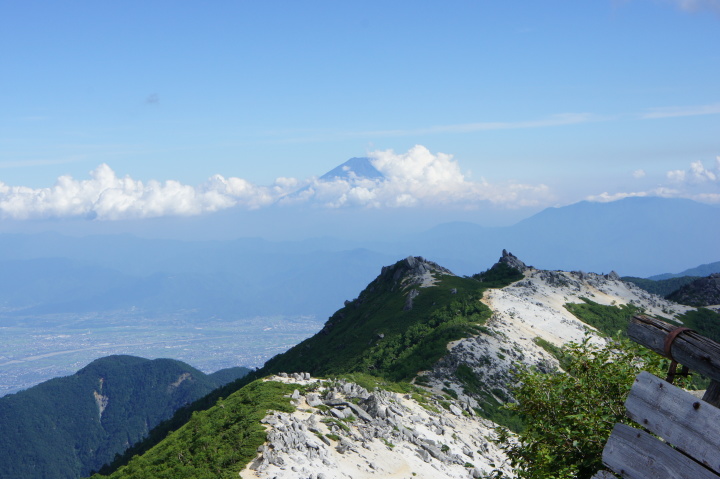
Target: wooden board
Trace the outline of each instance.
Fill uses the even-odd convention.
[[[616,424],[603,452],[603,463],[616,473],[627,479],[719,479],[719,476],[656,438],[645,432],[623,424]]]
[[[672,356],[679,363],[716,381],[720,381],[720,344],[694,332],[683,332],[674,340],[671,350]],[[664,356],[664,341],[668,333],[678,326],[673,325],[657,319],[642,315],[631,317],[627,333],[632,340]]]
[[[687,392],[647,372],[641,372],[636,378],[625,404],[628,416],[634,421],[715,471],[720,473],[720,409],[710,405]]]

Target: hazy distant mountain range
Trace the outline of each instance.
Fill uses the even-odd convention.
[[[421,255],[440,262],[457,274],[472,274],[492,265],[494,252],[506,248],[516,252],[534,266],[542,268],[575,269],[603,273],[614,269],[623,275],[641,277],[679,271],[716,260],[720,253],[717,243],[720,226],[720,209],[688,200],[655,198],[629,198],[611,203],[583,202],[560,208],[550,208],[511,227],[489,228],[470,223],[445,223],[399,241],[356,241],[325,238],[281,242],[250,238],[222,241],[189,242],[110,235],[74,238],[55,234],[0,234],[0,306],[6,311],[33,313],[110,310],[136,308],[149,311],[196,310],[203,314],[308,314],[323,317],[369,281],[382,266],[398,256]],[[712,263],[706,269],[713,273]]]
[[[720,260],[715,262],[701,265],[693,268],[687,269],[679,273],[667,273],[648,277],[648,279],[657,281],[662,280],[687,276],[698,277],[703,277],[720,272]]]

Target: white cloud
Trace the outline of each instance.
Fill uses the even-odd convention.
[[[392,150],[376,151],[369,154],[370,162],[384,177],[369,179],[352,174],[327,181],[315,177],[302,181],[281,176],[270,186],[261,186],[241,178],[215,175],[196,187],[172,180],[143,182],[127,176],[119,177],[108,165],[102,164],[91,172],[88,179],[79,180],[69,176],[60,176],[52,187],[33,188],[0,184],[0,218],[22,219],[60,217],[84,217],[101,220],[197,215],[233,207],[257,209],[276,204],[284,205],[291,204],[325,208],[362,207],[367,208],[440,207],[473,209],[489,203],[502,208],[515,208],[553,204],[557,199],[553,191],[545,184],[527,184],[510,181],[492,183],[483,178],[477,181],[471,180],[451,155],[431,152],[419,144],[403,154]],[[720,203],[720,156],[708,168],[700,161],[690,163],[689,168],[667,171],[666,179],[671,187],[661,185],[646,191],[604,193],[587,197],[590,201],[610,201],[633,196],[683,197],[705,202]],[[639,179],[648,177],[644,170],[635,170],[633,176]]]
[[[716,157],[714,167],[707,168],[701,161],[692,162],[689,168],[667,171],[665,176],[672,186],[660,186],[644,191],[608,193],[604,192],[600,194],[586,197],[588,201],[606,202],[613,201],[628,197],[658,196],[672,198],[685,198],[706,203],[720,203],[720,193],[716,191],[720,185],[720,157]]]
[[[415,146],[403,154],[391,150],[370,152],[370,162],[384,177],[370,179],[352,175],[327,181],[315,178],[302,181],[292,178],[280,177],[271,186],[260,186],[241,178],[215,175],[198,186],[187,185],[173,180],[144,182],[127,176],[120,177],[105,163],[90,173],[89,179],[79,180],[69,176],[61,176],[52,187],[32,188],[0,184],[0,217],[17,219],[63,217],[84,217],[101,220],[197,215],[233,207],[256,209],[278,203],[330,208],[356,207],[385,208],[450,206],[463,209],[476,208],[488,202],[500,207],[513,208],[548,204],[556,200],[547,186],[507,182],[493,184],[483,179],[477,182],[468,179],[453,156],[441,153],[434,154],[422,146]]]
[[[680,183],[685,181],[686,173],[684,170],[671,170],[666,173],[667,178],[671,181],[676,183]]]
[[[52,187],[34,189],[21,186],[10,186],[0,183],[0,217],[17,219],[83,216],[106,220],[155,217],[169,215],[187,216],[215,211],[237,205],[242,205],[250,209],[257,208],[272,203],[294,186],[294,181],[283,178],[278,179],[275,185],[268,187],[259,187],[239,178],[225,178],[217,174],[198,187],[189,186],[173,180],[162,182],[152,180],[145,183],[127,176],[120,179],[108,165],[103,164],[90,173],[90,180],[77,180],[69,176],[61,176]]]
[[[383,174],[383,179],[349,178],[336,178],[330,181],[314,180],[296,195],[291,195],[283,199],[284,203],[306,201],[312,201],[327,207],[360,206],[374,208],[388,208],[452,205],[464,208],[474,208],[487,201],[496,205],[510,208],[535,205],[549,201],[554,198],[546,185],[529,185],[510,182],[499,184],[491,184],[484,180],[477,182],[470,181],[461,170],[457,161],[450,155],[441,153],[433,154],[427,148],[418,145],[403,153],[396,153],[392,150],[376,151],[369,154],[372,165]]]
[[[549,188],[544,184],[532,185],[510,182],[491,184],[482,177],[480,182],[470,181],[461,170],[457,161],[450,155],[439,153],[435,155],[424,147],[419,145],[410,149],[407,153],[397,154],[391,150],[374,152],[370,154],[373,164],[388,179],[378,191],[387,199],[389,204],[404,205],[411,201],[423,204],[446,204],[457,203],[472,206],[484,201],[507,207],[516,207],[536,205],[553,199]]]
[[[680,196],[680,191],[663,187],[659,187],[648,191],[628,192],[620,192],[611,194],[607,192],[604,192],[598,195],[587,196],[585,200],[597,202],[611,202],[630,197],[645,197],[656,196],[669,198]]]
[[[701,161],[692,162],[689,169],[685,170],[676,170],[668,171],[666,175],[668,179],[675,183],[687,183],[691,184],[716,183],[720,181],[720,156],[716,157],[715,166],[707,169]]]
[[[513,208],[550,203],[555,199],[547,185],[530,185],[511,182],[491,184],[483,179],[479,182],[470,181],[462,171],[457,161],[450,155],[441,153],[433,154],[426,147],[418,145],[403,153],[396,153],[392,150],[374,151],[368,155],[373,166],[382,174],[383,178],[359,178],[353,175],[343,178],[335,178],[331,180],[311,179],[297,192],[286,196],[279,200],[281,204],[311,203],[322,207],[335,208],[347,207],[388,208],[445,206],[465,208],[476,208],[486,202],[502,207]]]

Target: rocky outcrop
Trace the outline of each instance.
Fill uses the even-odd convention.
[[[431,261],[429,261],[419,256],[416,257],[410,256],[392,266],[382,267],[381,276],[389,279],[402,288],[405,289],[415,286],[425,287],[432,286],[437,279],[438,275],[454,275],[451,271]]]
[[[192,376],[189,372],[185,372],[178,376],[177,380],[172,383],[168,385],[167,390],[168,393],[172,393],[174,389],[178,388],[184,381],[191,381],[193,380]]]
[[[93,395],[98,409],[98,418],[101,419],[104,412],[106,408],[109,403],[109,397],[103,395],[97,391],[93,391]]]
[[[403,310],[406,311],[411,310],[413,307],[413,300],[420,294],[418,290],[416,289],[412,289],[407,293],[406,297],[406,301],[404,305]]]
[[[403,310],[410,310],[413,306],[413,301],[420,293],[417,289],[433,286],[444,275],[456,276],[450,270],[419,256],[410,256],[392,265],[383,267],[379,276],[356,298],[351,301],[344,301],[345,308],[353,307],[358,308],[365,303],[368,297],[380,291],[405,291],[406,299]],[[342,320],[346,314],[341,310],[328,320],[321,332],[327,335],[333,327],[336,320]]]
[[[501,257],[497,263],[504,264],[521,272],[525,272],[529,268],[523,261],[519,260],[516,256],[504,249],[503,249]]]
[[[482,477],[497,465],[508,474],[510,469],[501,466],[506,458],[487,438],[492,435],[492,423],[463,412],[462,406],[428,393],[419,397],[423,404],[409,396],[377,389],[370,391],[354,383],[342,381],[299,380],[286,375],[273,377],[267,380],[298,381],[298,389],[290,396],[297,409],[294,413],[271,412],[262,421],[268,428],[267,442],[259,448],[257,457],[240,475],[244,478],[306,478],[313,479],[383,477],[408,477],[414,475],[418,477],[454,478]]]

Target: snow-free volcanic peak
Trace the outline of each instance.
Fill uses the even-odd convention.
[[[373,166],[369,158],[365,157],[355,157],[348,160],[342,164],[330,171],[320,177],[320,180],[329,181],[337,179],[351,179],[355,178],[376,179],[383,179],[384,175]]]

